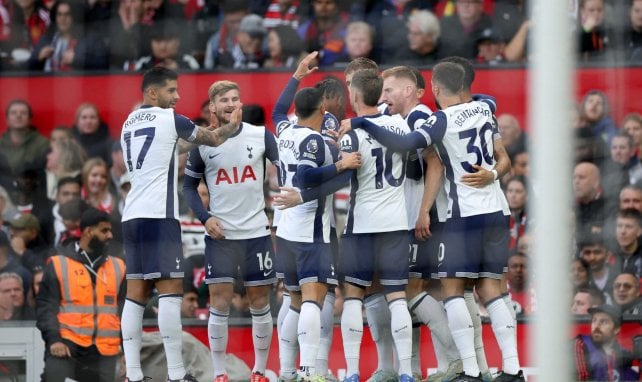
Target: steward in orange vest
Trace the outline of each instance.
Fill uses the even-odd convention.
[[[63,382],[67,378],[78,381],[113,382],[116,362],[120,351],[121,340],[120,331],[120,318],[126,290],[125,275],[125,265],[123,260],[104,253],[112,237],[110,215],[92,208],[82,213],[80,224],[81,232],[80,240],[58,248],[59,255],[52,256],[46,266],[40,290],[36,298],[37,327],[41,330],[46,345],[44,382]]]

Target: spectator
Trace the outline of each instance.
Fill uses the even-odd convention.
[[[642,315],[642,297],[640,297],[640,280],[638,276],[629,272],[623,272],[616,276],[613,285],[613,301],[621,310],[624,315]]]
[[[508,258],[508,271],[506,275],[507,288],[512,300],[516,316],[532,315],[536,310],[535,299],[535,290],[530,285],[528,266],[529,260],[528,256],[522,253],[515,253]]]
[[[402,46],[396,59],[399,63],[410,65],[422,65],[435,63],[443,57],[440,51],[440,40],[441,30],[438,18],[431,12],[427,10],[418,10],[409,16],[407,24],[407,40],[408,44]]]
[[[151,20],[144,15],[153,13],[153,0],[123,0],[119,2],[118,17],[112,19],[110,27],[109,40],[109,45],[110,67],[117,69],[122,70],[126,61],[135,59],[150,54],[150,40]]]
[[[9,102],[6,109],[6,122],[7,130],[3,135],[0,141],[0,152],[5,155],[12,174],[16,174],[16,169],[20,166],[34,168],[44,168],[49,147],[48,140],[38,132],[36,128],[31,124],[33,115],[31,107],[26,101],[17,99]]]
[[[335,62],[335,64],[341,64],[345,65],[356,58],[361,57],[372,58],[373,48],[373,44],[375,32],[370,25],[362,21],[352,21],[346,26],[345,40],[346,54]]]
[[[87,204],[84,200],[78,198],[74,198],[60,205],[60,215],[63,220],[65,230],[61,233],[59,242],[55,243],[57,247],[64,246],[72,242],[79,240],[81,236],[80,224],[82,213],[90,207]]]
[[[442,54],[446,57],[451,56],[459,56],[470,59],[474,59],[477,55],[477,50],[475,46],[475,37],[479,35],[484,29],[492,27],[492,19],[483,10],[482,0],[457,0],[455,3],[456,13],[452,15],[442,18],[441,23]]]
[[[611,145],[611,157],[614,162],[621,164],[626,171],[626,180],[631,184],[635,184],[640,181],[642,181],[642,164],[635,152],[636,150],[632,136],[628,134],[625,130],[621,130],[612,138]]]
[[[581,237],[578,244],[580,257],[589,264],[590,270],[589,286],[595,287],[603,293],[605,298],[605,303],[611,303],[610,293],[612,289],[613,280],[618,273],[608,264],[608,259],[610,255],[604,244],[600,235],[594,234],[588,234],[583,237]]]
[[[588,314],[588,310],[593,307],[599,306],[604,304],[604,296],[602,292],[597,289],[590,287],[581,287],[576,289],[573,299],[573,301],[571,309],[571,313],[575,315],[583,315]]]
[[[624,381],[638,381],[638,373],[630,367],[633,359],[631,353],[621,347],[617,340],[617,336],[620,332],[621,326],[621,313],[618,309],[608,305],[590,308],[591,320],[591,335],[579,335],[575,338],[573,347],[575,363],[576,381],[609,381],[613,380]]]
[[[627,50],[625,57],[633,61],[638,62],[642,61],[642,0],[633,0],[629,11],[630,27],[627,32],[628,35],[625,35],[625,42]]]
[[[111,156],[110,179],[111,179],[110,190],[111,193],[116,196],[119,201],[121,200],[120,193],[119,191],[122,185],[122,181],[121,181],[126,174],[126,166],[121,146],[120,141],[113,141],[111,149]]]
[[[82,381],[113,382],[121,342],[120,333],[120,317],[125,295],[125,265],[123,261],[109,255],[105,250],[112,236],[109,215],[94,209],[88,209],[81,217],[81,239],[65,247],[61,255],[54,256],[46,266],[42,283],[36,299],[37,326],[40,330],[45,343],[45,378],[49,381],[61,381],[67,378]],[[78,311],[86,312],[87,319],[77,320]]]
[[[630,137],[624,132],[619,132],[613,136],[609,144],[610,150],[609,158],[605,160],[602,164],[600,172],[601,176],[600,183],[602,190],[602,195],[605,200],[607,212],[616,210],[618,196],[621,190],[625,185],[630,184],[630,174],[634,176],[638,176],[642,175],[642,167],[635,168],[631,163],[632,141]],[[633,172],[629,173],[629,169]]]
[[[223,22],[219,30],[208,40],[205,52],[204,65],[205,69],[213,69],[220,66],[219,60],[219,55],[226,55],[231,52],[236,42],[241,21],[249,12],[249,4],[247,0],[241,0],[237,1],[226,1],[223,5],[222,9],[223,15]]]
[[[198,291],[193,284],[188,282],[184,282],[183,289],[183,299],[181,305],[181,318],[196,318],[196,311],[199,307],[198,300]]]
[[[612,251],[616,251],[618,247],[616,236],[617,218],[619,211],[632,208],[642,212],[642,189],[635,185],[627,185],[619,192],[619,206],[611,213],[607,217],[604,223],[603,231],[603,235],[608,248]]]
[[[103,41],[98,34],[90,30],[84,30],[83,20],[80,14],[80,7],[74,5],[72,0],[57,0],[51,9],[50,17],[53,21],[45,34],[34,49],[29,60],[29,69],[50,72],[77,70],[106,70],[109,66],[108,50]]]
[[[13,315],[13,306],[11,298],[9,294],[0,293],[0,322],[9,321]]]
[[[639,278],[642,274],[642,245],[640,245],[640,238],[642,235],[642,213],[636,209],[631,208],[618,211],[616,223],[616,232],[617,248],[614,254],[614,262],[613,267],[618,273],[626,271],[634,273]]]
[[[30,286],[27,301],[30,306],[35,309],[36,304],[35,300],[40,288],[44,272],[43,271],[43,267],[37,267],[32,270],[32,285]]]
[[[71,129],[64,125],[59,125],[53,128],[50,134],[50,142],[55,142],[66,139],[72,139],[73,137],[71,131]]]
[[[268,57],[264,63],[264,67],[269,68],[291,68],[296,66],[305,55],[303,43],[296,31],[289,26],[285,25],[280,25],[272,28],[268,33]]]
[[[597,166],[588,162],[581,162],[576,165],[573,174],[573,187],[576,204],[576,230],[581,235],[587,233],[601,233],[606,215],[605,206],[605,201],[603,198],[600,183],[600,172]]]
[[[26,291],[23,286],[23,279],[19,274],[12,272],[7,272],[5,273],[0,273],[0,294],[9,295],[13,306],[13,315],[11,316],[11,320],[35,320],[35,313],[32,307],[29,306],[26,302]],[[31,277],[29,283],[31,283]]]
[[[609,143],[611,139],[615,134],[618,131],[613,121],[609,115],[609,110],[607,98],[605,93],[599,90],[590,90],[583,97],[580,109],[580,116],[587,127],[591,129],[593,136],[601,138],[605,144]],[[588,0],[592,1],[596,0]]]
[[[528,179],[529,173],[529,155],[528,151],[524,150],[525,151],[519,151],[512,154],[514,155],[510,158],[511,162],[511,171],[508,173],[512,176],[521,176]]]
[[[582,123],[583,126],[574,129],[575,139],[575,156],[574,161],[575,163],[584,162],[591,162],[601,166],[606,157],[606,142],[599,136],[594,135],[591,128],[586,126]]]
[[[4,44],[3,50],[10,54],[10,58],[8,69],[16,69],[23,70],[27,69],[27,62],[33,50],[47,30],[50,24],[50,18],[49,11],[43,5],[41,1],[35,0],[21,0],[13,2],[5,2],[11,11],[10,19],[8,40]]]
[[[486,28],[477,36],[475,41],[478,53],[477,58],[477,62],[481,64],[496,65],[504,62],[505,60],[503,52],[505,47],[505,42],[502,36],[493,28]]]
[[[8,236],[4,232],[0,231],[0,274],[9,273],[15,273],[19,275],[23,282],[23,290],[28,291],[31,285],[32,276],[30,270],[21,265],[19,259],[12,255],[11,251],[11,247]]]
[[[571,270],[570,279],[572,283],[573,288],[577,289],[580,288],[587,287],[589,283],[590,277],[590,267],[589,263],[585,260],[581,258],[574,258],[571,263]]]
[[[623,118],[621,125],[621,129],[623,130],[633,138],[634,146],[634,154],[639,160],[641,152],[642,144],[642,117],[639,113],[635,112],[627,115]],[[642,0],[639,0],[640,4],[642,5]],[[642,15],[642,8],[641,13]]]
[[[313,16],[298,28],[299,37],[300,35],[308,52],[319,51],[319,66],[328,66],[332,64],[345,54],[345,43],[344,43],[346,28],[348,21],[348,15],[340,10],[339,5],[337,0],[312,0],[313,12]]]
[[[607,59],[613,59],[615,37],[613,32],[610,27],[605,24],[605,7],[604,0],[579,0],[579,45],[580,61],[603,61]]]
[[[98,108],[95,104],[86,102],[79,105],[76,111],[74,126],[72,128],[72,135],[86,151],[88,158],[99,157],[109,164],[111,163],[111,150],[113,141],[109,135],[109,127],[101,120]]]
[[[60,215],[60,206],[74,199],[80,199],[82,186],[81,181],[79,177],[66,177],[59,179],[56,190],[57,189],[54,206],[52,208],[52,215],[54,219],[53,225],[55,234],[53,243],[57,244],[60,243],[62,234],[66,229],[63,219]]]
[[[236,37],[236,41],[230,51],[219,52],[216,65],[217,68],[252,69],[256,69],[262,66],[265,58],[262,50],[264,38],[267,32],[260,16],[254,14],[250,14],[242,18]]]
[[[81,191],[82,198],[86,200],[88,204],[99,210],[110,214],[116,205],[115,197],[111,193],[109,189],[111,182],[109,173],[109,169],[105,161],[99,158],[93,158],[84,163],[82,174],[82,181],[83,187]]]
[[[19,169],[15,176],[15,192],[14,197],[17,211],[24,214],[33,214],[37,219],[40,226],[39,235],[45,244],[52,244],[54,234],[53,227],[52,202],[46,197],[46,188],[38,170],[26,168],[27,169]]]
[[[514,153],[526,151],[527,147],[527,134],[522,129],[516,117],[510,114],[502,114],[497,117],[498,128],[505,148],[509,156],[514,156]]]
[[[518,33],[523,24],[527,20],[528,6],[528,0],[495,0],[494,8],[492,12],[492,19],[493,25],[496,29],[499,35],[503,36],[507,42],[515,37]]]
[[[74,177],[80,175],[83,165],[87,159],[87,155],[84,148],[79,144],[77,140],[72,138],[53,141],[50,142],[51,149],[47,156],[46,173],[47,191],[47,195],[50,200],[55,200],[58,182],[63,178],[68,177]]]
[[[43,265],[51,253],[50,247],[39,235],[40,229],[40,225],[37,218],[31,214],[21,214],[12,220],[5,222],[10,228],[10,239],[12,255],[20,259],[22,266],[29,270]]]
[[[264,25],[267,29],[271,29],[281,25],[285,25],[295,30],[299,27],[300,17],[298,13],[298,7],[299,1],[291,0],[272,0],[269,4],[263,20]]]
[[[516,248],[519,238],[523,236],[528,227],[528,217],[526,211],[528,196],[528,192],[525,179],[521,176],[517,176],[510,178],[506,184],[506,198],[511,212],[509,225],[510,229],[510,238],[509,249],[513,250]]]
[[[200,68],[198,61],[191,55],[183,53],[181,47],[182,44],[178,27],[173,21],[169,20],[162,22],[157,22],[152,28],[150,38],[151,54],[125,64],[126,69],[138,71],[144,71],[156,66],[162,66],[169,69],[176,70],[195,70]]]

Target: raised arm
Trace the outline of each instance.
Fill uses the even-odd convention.
[[[230,136],[236,132],[242,121],[242,104],[239,104],[231,114],[230,123],[220,126],[213,130],[208,130],[210,129],[198,126],[197,125],[196,136],[191,142],[195,144],[200,144],[208,146],[218,146],[225,142]]]
[[[318,52],[315,51],[307,55],[299,64],[296,70],[279,97],[272,113],[272,120],[275,126],[277,126],[277,136],[279,132],[278,125],[284,121],[288,121],[287,113],[292,103],[301,80],[319,69],[315,66],[311,66],[312,61],[316,59]]]

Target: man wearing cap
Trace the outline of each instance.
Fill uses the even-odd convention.
[[[62,254],[52,257],[45,267],[43,280],[36,301],[37,326],[41,332],[46,345],[44,377],[49,382],[62,382],[69,378],[80,381],[110,382],[114,380],[115,367],[121,344],[119,318],[125,298],[125,265],[123,261],[106,253],[106,249],[112,237],[112,229],[109,214],[90,208],[83,213],[80,220],[81,238],[60,249]]]
[[[38,219],[33,214],[20,214],[4,223],[10,228],[10,241],[13,254],[21,259],[22,265],[29,270],[33,269],[38,266],[42,266],[46,260],[52,253],[51,249],[44,241],[39,234],[41,229]]]
[[[248,14],[241,21],[237,35],[236,42],[229,51],[219,52],[215,66],[219,68],[250,69],[254,69],[262,67],[264,59],[264,54],[262,50],[263,41],[267,31],[263,24],[263,20],[261,16],[254,14]]]
[[[618,308],[608,305],[600,305],[602,306],[589,308],[588,312],[591,316],[591,335],[578,335],[575,339],[573,347],[576,373],[576,380],[581,381],[638,381],[638,373],[631,368],[632,356],[630,352],[622,348],[615,337],[620,333],[621,323],[621,314]]]
[[[503,51],[506,43],[496,30],[492,28],[486,28],[476,37],[476,42],[478,53],[477,58],[477,62],[481,64],[496,65],[506,60],[503,55]]]

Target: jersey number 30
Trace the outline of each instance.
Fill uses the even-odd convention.
[[[140,169],[142,166],[145,158],[151,145],[155,135],[155,127],[149,127],[141,129],[134,131],[134,137],[145,136],[145,140],[140,151],[136,160],[136,169]],[[124,132],[124,139],[126,146],[126,161],[129,171],[133,171],[132,155],[131,150],[131,132]]]
[[[488,122],[479,130],[479,144],[476,146],[478,134],[475,128],[470,129],[459,132],[459,137],[461,140],[468,139],[466,148],[468,154],[474,154],[476,159],[474,163],[463,161],[460,163],[464,170],[470,173],[474,173],[478,171],[471,166],[474,164],[481,166],[483,160],[486,164],[491,165],[493,164],[493,158],[492,153],[489,152],[488,147],[488,143],[486,139],[486,134],[488,131],[492,131],[492,127]]]

